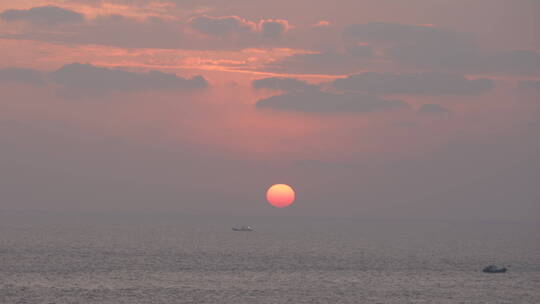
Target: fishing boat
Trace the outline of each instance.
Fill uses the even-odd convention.
[[[233,231],[250,232],[255,230],[252,227],[248,226],[235,226],[237,227],[233,227],[232,229]]]
[[[483,267],[483,272],[486,273],[503,273],[507,272],[507,268],[505,267],[499,267],[495,265],[490,265],[484,268]]]

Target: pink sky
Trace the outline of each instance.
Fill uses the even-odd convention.
[[[264,203],[265,188],[274,183],[288,183],[297,189],[298,201],[286,214],[379,217],[491,218],[540,219],[538,180],[540,169],[539,121],[540,73],[539,3],[532,1],[473,0],[351,1],[247,1],[60,0],[56,1],[4,1],[0,3],[0,136],[3,146],[0,158],[3,200],[0,209],[171,210],[182,212],[237,214],[281,214]]]

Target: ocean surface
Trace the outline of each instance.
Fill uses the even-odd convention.
[[[280,217],[213,217],[170,215],[53,214],[49,213],[2,211],[0,215],[0,303],[80,303],[131,303],[366,303],[540,303],[540,224],[532,222],[493,222],[406,220],[382,220]],[[503,274],[483,274],[480,269],[491,263],[510,267],[510,272]],[[233,225],[253,225],[256,232],[232,232]]]

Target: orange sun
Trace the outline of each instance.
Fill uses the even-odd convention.
[[[294,202],[295,198],[295,193],[292,187],[288,185],[284,184],[275,184],[268,189],[266,195],[268,202],[273,206],[278,208],[282,208],[290,206]]]

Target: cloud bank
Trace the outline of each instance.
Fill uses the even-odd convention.
[[[89,64],[72,63],[63,66],[55,71],[46,73],[32,69],[10,68],[0,69],[0,84],[4,84],[15,83],[33,85],[52,84],[77,95],[100,95],[115,92],[126,92],[150,90],[197,90],[207,88],[209,85],[208,81],[202,76],[196,76],[189,78],[185,78],[172,74],[154,70],[146,73],[138,73],[115,69],[100,67]]]
[[[40,26],[43,25],[50,25],[48,26],[71,23],[80,23],[84,21],[84,15],[69,9],[53,6],[41,6],[28,9],[9,9],[0,13],[0,19],[8,22],[21,21],[26,22]]]
[[[492,89],[494,86],[492,79],[483,78],[471,80],[459,75],[439,73],[435,72],[394,74],[386,73],[367,72],[367,73],[352,75],[345,78],[338,79],[333,82],[334,87],[341,90],[358,91],[381,94],[406,94],[429,95],[454,95],[477,94],[484,93]]]
[[[405,109],[409,107],[405,102],[397,100],[388,100],[380,98],[376,96],[352,92],[340,93],[335,93],[322,91],[320,87],[308,84],[297,79],[285,78],[267,78],[253,81],[253,87],[259,89],[263,88],[268,89],[285,91],[286,93],[259,100],[255,106],[260,109],[269,109],[300,112],[324,114],[350,113],[369,112],[394,109]]]
[[[196,76],[190,79],[179,77],[173,74],[164,73],[159,71],[152,71],[142,74],[106,68],[98,67],[88,64],[73,63],[64,66],[48,75],[52,81],[67,88],[80,90],[93,93],[104,93],[112,91],[156,90],[159,89],[201,89],[208,87],[208,82],[201,76]]]

